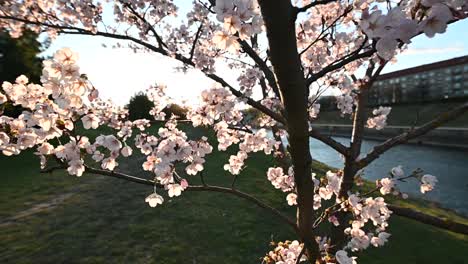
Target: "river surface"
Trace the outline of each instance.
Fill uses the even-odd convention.
[[[436,202],[442,207],[452,209],[464,215],[468,215],[468,151],[440,147],[422,146],[409,144],[397,146],[382,155],[365,169],[364,174],[364,178],[371,180],[375,180],[385,177],[392,168],[398,165],[402,165],[406,175],[410,174],[413,170],[419,168],[423,169],[425,174],[431,174],[437,177],[439,181],[435,189],[431,192],[422,195],[419,190],[419,183],[414,179],[409,180],[405,183],[398,183],[400,190],[409,194],[410,197],[416,197]],[[313,158],[326,164],[338,168],[343,168],[343,161],[339,154],[323,143],[317,140],[312,139],[310,146]],[[363,142],[362,151],[365,154],[380,142],[367,140]],[[336,136],[335,140],[348,145],[349,139]]]

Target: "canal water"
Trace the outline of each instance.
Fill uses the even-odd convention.
[[[387,173],[395,166],[401,165],[407,175],[417,168],[423,169],[426,174],[431,174],[437,177],[439,181],[435,189],[431,192],[422,195],[419,190],[419,184],[415,179],[411,179],[405,183],[399,183],[399,189],[404,192],[408,193],[410,197],[415,197],[432,201],[437,203],[442,207],[452,209],[461,214],[468,215],[468,151],[447,148],[415,145],[408,144],[397,146],[382,155],[365,169],[364,174],[364,178],[374,180],[386,177]],[[338,168],[343,168],[344,164],[342,159],[338,153],[320,141],[312,139],[310,146],[313,158],[326,164]],[[363,143],[362,153],[367,153],[376,145],[381,142],[366,140]],[[335,140],[347,145],[349,145],[349,139],[336,136]]]

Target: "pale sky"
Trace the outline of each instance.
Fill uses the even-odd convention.
[[[102,47],[102,43],[109,44],[108,40],[98,37],[66,35],[57,38],[44,54],[49,55],[58,49],[68,47],[80,54],[79,64],[82,73],[86,73],[96,88],[98,88],[103,98],[110,98],[118,104],[123,105],[127,103],[131,95],[144,90],[154,83],[163,83],[167,85],[169,94],[179,99],[194,101],[201,90],[211,87],[211,81],[195,70],[185,74],[174,70],[178,63],[157,54],[146,54],[140,53],[136,54],[127,49],[115,49]],[[461,56],[468,55],[468,19],[450,25],[446,33],[437,35],[433,38],[429,39],[423,35],[416,37],[406,52],[398,56],[398,62],[387,66],[384,73]],[[221,66],[220,75],[230,83],[237,85],[236,78],[227,67]]]

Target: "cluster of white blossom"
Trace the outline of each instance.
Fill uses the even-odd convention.
[[[153,172],[154,176],[155,182],[161,184],[168,192],[169,197],[179,196],[184,189],[188,186],[187,180],[182,178],[177,174],[175,166],[178,162],[188,164],[185,168],[187,175],[195,175],[204,169],[205,155],[212,153],[212,146],[207,142],[207,138],[203,137],[198,141],[188,140],[187,135],[176,127],[177,124],[175,120],[166,122],[165,127],[160,128],[158,132],[158,137],[144,133],[138,134],[135,139],[135,146],[146,156],[146,160],[142,165],[143,170]]]
[[[221,119],[231,124],[235,124],[242,119],[241,113],[235,107],[236,102],[234,97],[230,91],[223,87],[216,85],[212,88],[207,90],[202,91],[201,96],[201,105],[197,108],[190,110],[187,115],[187,118],[191,120],[194,126],[209,126],[214,124],[216,120]]]
[[[377,43],[376,48],[379,56],[386,60],[390,60],[394,56],[400,42],[405,43],[410,43],[412,38],[420,32],[424,32],[428,37],[432,37],[437,33],[441,33],[445,32],[449,21],[453,20],[454,14],[461,10],[466,9],[467,4],[466,1],[450,1],[442,0],[440,1],[420,1],[410,1],[402,2],[402,4],[394,7],[386,13],[379,9],[377,5],[370,10],[365,8],[361,15],[360,27],[367,36],[372,39],[377,39]]]
[[[332,197],[334,193],[337,197],[338,196],[342,179],[342,177],[340,174],[332,172],[333,171],[327,171],[326,176],[327,181],[325,182],[327,183],[324,187],[320,187],[318,191],[319,196],[324,200],[328,200],[332,198]]]
[[[353,108],[355,104],[355,94],[352,92],[357,88],[355,83],[352,82],[350,78],[344,76],[338,80],[338,84],[337,86],[340,90],[340,94],[335,97],[337,101],[337,107],[340,111],[342,116],[348,114],[352,114],[354,109]]]
[[[402,195],[400,196],[407,199],[408,195],[399,191],[397,185],[397,181],[399,181],[410,178],[416,178],[420,183],[420,189],[421,193],[425,193],[433,190],[435,186],[438,181],[436,177],[432,175],[428,174],[422,174],[422,170],[418,169],[408,176],[405,176],[401,165],[393,168],[390,173],[390,177],[386,177],[379,180],[375,183],[379,188],[381,195],[391,194],[396,195]]]
[[[269,156],[273,151],[278,148],[279,145],[280,144],[273,139],[269,137],[267,132],[265,129],[261,129],[254,133],[247,133],[243,136],[242,141],[239,145],[239,150],[237,154],[230,156],[229,163],[224,165],[224,169],[228,171],[234,175],[238,175],[242,169],[244,163],[248,156],[248,153],[262,151]]]
[[[433,190],[435,186],[438,181],[436,177],[432,175],[426,174],[421,177],[421,184],[420,189],[422,193],[425,193]]]
[[[283,168],[279,167],[274,167],[276,168],[269,168],[267,172],[267,177],[268,179],[276,189],[280,189],[284,192],[288,192],[293,190],[295,185],[294,182],[294,178],[292,166],[288,171],[288,174],[284,174]]]
[[[354,260],[358,257],[349,257],[347,252],[343,250],[338,250],[335,255],[336,259],[336,262],[340,264],[356,264],[358,263]]]
[[[294,264],[302,262],[307,260],[306,255],[302,254],[300,262],[297,261],[297,259],[301,253],[303,246],[299,241],[296,240],[292,241],[279,242],[274,249],[267,254],[263,259],[264,263],[269,264]]]
[[[268,97],[263,99],[262,98],[261,104],[268,108],[269,109],[276,112],[280,112],[283,107],[281,102],[278,98],[274,98]],[[264,114],[261,114],[258,118],[258,122],[260,127],[271,127],[277,124],[276,120],[275,120],[269,116]]]
[[[388,225],[388,220],[392,212],[388,209],[387,205],[382,197],[372,198],[373,197],[363,198],[356,194],[351,194],[347,201],[347,205],[353,214],[355,218],[351,226],[345,229],[345,233],[349,235],[351,239],[346,247],[354,251],[363,250],[368,248],[371,243],[374,247],[382,246],[390,235],[384,231]],[[367,223],[372,223],[375,227],[375,233],[366,233],[363,229]]]
[[[238,39],[245,40],[249,38],[254,34],[258,34],[262,32],[263,22],[258,5],[256,0],[217,0],[214,10],[216,13],[216,18],[223,23],[223,30],[214,33],[213,42],[222,50],[228,50],[235,53],[239,48]]]
[[[237,80],[238,80],[241,90],[242,93],[247,97],[251,97],[253,93],[253,89],[258,82],[258,81],[262,76],[262,74],[260,70],[256,68],[250,68],[248,69],[247,69],[241,74]]]
[[[387,117],[390,113],[391,109],[391,107],[384,107],[380,106],[378,109],[374,109],[372,113],[375,116],[370,118],[367,121],[367,127],[372,128],[374,128],[378,130],[382,130],[386,125]]]
[[[214,129],[216,132],[217,139],[218,143],[218,150],[223,151],[224,151],[230,146],[233,144],[237,144],[240,140],[241,137],[245,132],[240,131],[232,129],[229,129],[229,127],[228,123],[224,121],[220,121],[214,125]]]
[[[44,68],[41,80],[44,85],[31,84],[25,76],[19,76],[14,84],[3,81],[2,88],[5,94],[1,96],[2,102],[20,106],[24,111],[16,118],[1,115],[0,122],[0,130],[1,140],[0,149],[4,155],[18,155],[22,150],[43,144],[50,140],[61,136],[74,130],[75,122],[82,117],[85,127],[98,126],[100,117],[93,116],[91,108],[91,101],[97,100],[97,92],[84,77],[80,75],[79,68],[76,64],[77,54],[66,48],[56,52],[53,59],[44,61]],[[53,154],[49,143],[43,146],[42,153]],[[38,151],[44,166],[45,156]]]
[[[164,85],[154,85],[147,89],[147,93],[146,94],[148,98],[154,105],[152,109],[151,108],[150,113],[155,119],[156,120],[163,120],[166,118],[166,114],[162,111],[167,107],[170,106],[171,102],[170,98],[166,95],[166,90],[168,88]]]

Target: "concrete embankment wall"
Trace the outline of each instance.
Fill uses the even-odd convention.
[[[440,127],[422,136],[410,141],[409,143],[435,146],[454,147],[452,148],[468,149],[468,128],[446,127]],[[366,139],[383,141],[387,139],[403,133],[411,129],[409,126],[386,126],[383,130],[365,129],[364,138]],[[352,125],[326,124],[312,124],[313,129],[316,129],[326,135],[344,137],[350,137],[352,129]]]

